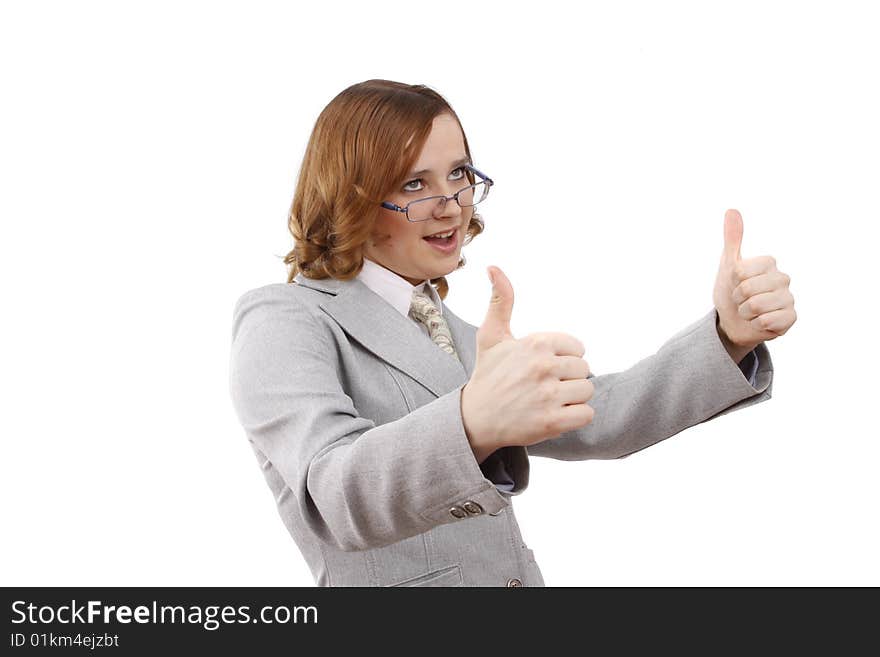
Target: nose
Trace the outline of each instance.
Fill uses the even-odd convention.
[[[433,215],[435,219],[446,219],[453,218],[458,219],[461,215],[462,209],[450,193],[446,198],[446,200],[438,204]],[[455,188],[453,192],[458,191]]]

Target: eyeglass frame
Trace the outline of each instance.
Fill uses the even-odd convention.
[[[486,183],[487,187],[486,196],[489,189],[495,184],[493,179],[489,177],[471,165],[465,163],[464,168],[481,178],[480,182],[469,185],[464,187],[450,196],[440,195],[431,196],[413,200],[402,207],[387,201],[380,203],[381,207],[394,211],[405,213],[406,219],[412,223],[417,223],[428,220],[430,217],[420,220],[412,220],[408,214],[408,207],[414,203],[421,202],[433,199],[444,199],[444,209],[449,200],[454,200],[461,207],[475,207],[476,204],[469,206],[461,206],[458,198],[460,194],[476,185]]]

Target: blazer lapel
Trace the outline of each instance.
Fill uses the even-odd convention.
[[[317,280],[306,278],[300,273],[293,279],[297,284],[328,293],[328,297],[319,305],[348,335],[374,354],[418,381],[439,397],[467,381],[473,368],[474,355],[473,332],[462,320],[452,314],[444,304],[443,311],[461,360],[445,352],[436,345],[430,339],[413,320],[402,315],[381,297],[357,279],[343,280],[330,278]]]

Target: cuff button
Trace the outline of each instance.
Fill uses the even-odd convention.
[[[470,514],[477,515],[483,513],[483,508],[478,503],[468,500],[463,505],[464,509]]]

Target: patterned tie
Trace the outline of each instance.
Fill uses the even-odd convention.
[[[419,291],[414,291],[411,304],[410,313],[413,318],[425,325],[428,329],[431,340],[446,352],[456,357],[457,355],[448,325],[438,309],[429,296]]]

